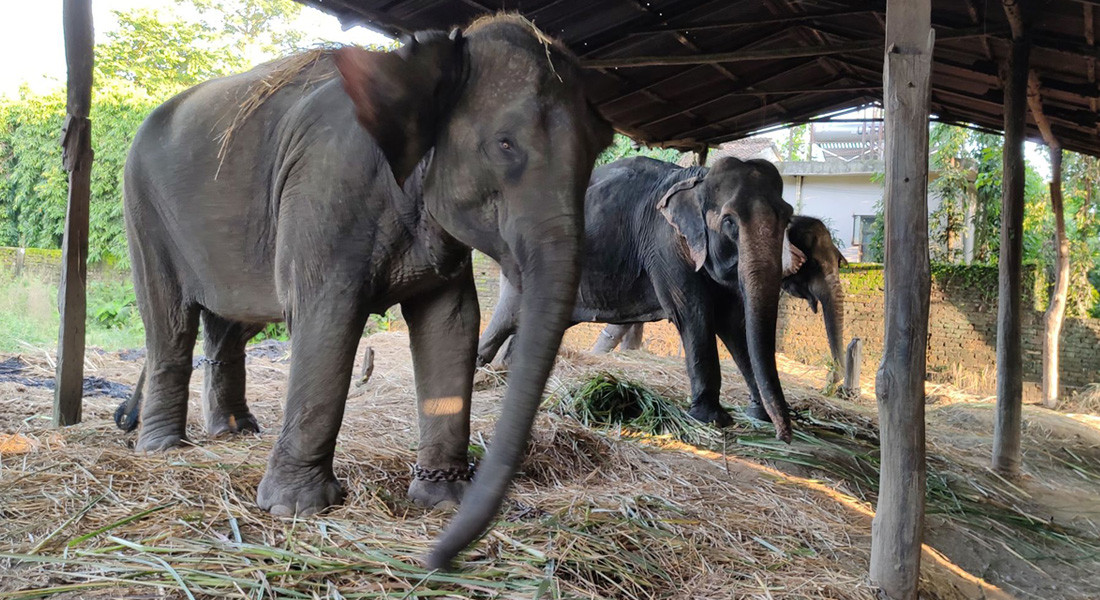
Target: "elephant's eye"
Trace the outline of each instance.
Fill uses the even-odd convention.
[[[512,141],[506,138],[501,138],[498,143],[501,149],[505,151],[511,151],[513,147]]]

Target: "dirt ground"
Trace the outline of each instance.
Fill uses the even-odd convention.
[[[58,431],[48,428],[53,392],[34,383],[52,377],[51,357],[42,352],[0,358],[0,428],[0,598],[61,597],[198,597],[761,598],[873,599],[866,577],[878,446],[871,380],[864,381],[864,396],[851,402],[821,395],[825,372],[781,358],[781,375],[803,434],[787,449],[739,415],[736,426],[698,447],[621,428],[596,432],[549,408],[539,418],[531,451],[498,526],[464,556],[464,570],[452,575],[426,573],[415,566],[450,513],[418,509],[404,499],[417,437],[412,367],[404,333],[390,331],[363,340],[376,351],[371,381],[351,389],[336,457],[336,472],[350,492],[344,506],[301,521],[274,518],[256,509],[253,496],[280,421],[288,364],[286,348],[274,343],[252,349],[247,367],[250,404],[266,431],[263,435],[208,440],[200,425],[201,368],[192,379],[189,434],[195,446],[158,455],[133,454],[134,435],[117,431],[110,417],[119,401],[103,383],[84,400],[84,424]],[[1100,598],[1100,418],[1025,407],[1024,478],[1005,482],[989,470],[993,405],[944,386],[931,386],[927,408],[930,493],[922,585],[923,598]],[[547,392],[558,396],[578,381],[602,371],[647,383],[668,396],[681,400],[689,390],[681,359],[634,352],[597,357],[580,353],[578,344],[563,351]],[[504,388],[502,376],[483,369],[476,377],[472,450],[480,454],[490,436]],[[141,367],[141,353],[88,353],[86,375],[131,387]],[[724,360],[723,396],[731,407],[748,397],[735,368]]]

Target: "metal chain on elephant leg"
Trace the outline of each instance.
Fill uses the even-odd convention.
[[[195,360],[193,368],[197,369],[205,364],[208,364],[215,367],[220,367],[234,364],[245,361],[243,356],[240,358],[226,361],[207,358],[208,357],[202,356]]]
[[[427,469],[420,466],[419,463],[414,463],[411,468],[414,479],[432,482],[443,482],[468,481],[472,479],[476,470],[475,463],[472,462],[464,467],[453,467],[442,469]]]

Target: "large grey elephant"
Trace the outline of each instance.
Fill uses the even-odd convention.
[[[839,382],[845,367],[845,355],[843,343],[844,293],[838,270],[848,263],[833,242],[831,233],[825,224],[817,218],[797,215],[792,217],[788,232],[789,242],[805,260],[792,272],[786,273],[782,281],[783,290],[796,297],[806,299],[812,311],[817,314],[820,303],[832,360],[829,373],[829,382],[834,385]],[[597,354],[610,352],[619,344],[624,350],[635,349],[641,346],[643,323],[607,325],[596,340],[591,351]],[[758,417],[766,417],[766,413],[756,397],[748,408],[749,414]]]
[[[584,193],[596,156],[610,141],[611,130],[586,101],[576,58],[520,17],[502,16],[478,20],[462,32],[418,32],[392,54],[345,47],[296,72],[284,61],[199,85],[168,101],[149,116],[135,138],[125,171],[125,210],[138,303],[146,328],[145,390],[136,450],[159,451],[184,442],[192,351],[201,319],[206,351],[205,421],[209,432],[257,429],[245,401],[244,343],[265,323],[286,319],[291,332],[291,362],[283,425],[257,492],[257,505],[277,515],[307,515],[340,502],[345,495],[331,468],[356,350],[367,317],[399,302],[408,327],[415,372],[420,434],[416,473],[408,496],[425,505],[462,501],[461,508],[427,560],[431,567],[443,566],[486,529],[495,516],[523,452],[543,389],[571,314],[579,272]],[[468,491],[469,416],[479,317],[469,249],[475,248],[494,258],[522,288],[515,368],[489,452]],[[219,134],[231,126],[231,138],[220,154]],[[290,79],[271,94],[271,83]]]
[[[586,224],[583,269],[572,322],[631,323],[670,319],[681,334],[692,391],[690,414],[701,421],[726,426],[732,420],[718,400],[721,382],[716,333],[731,352],[752,390],[756,390],[781,440],[791,439],[788,409],[778,377],[775,360],[776,326],[780,288],[785,262],[791,262],[785,235],[793,210],[782,198],[782,179],[774,166],[765,161],[724,158],[710,168],[682,166],[637,156],[595,168],[585,199]],[[520,294],[504,271],[499,302],[478,346],[479,364],[487,364],[526,316]],[[516,373],[516,359],[510,369]]]

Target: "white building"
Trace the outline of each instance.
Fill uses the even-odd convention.
[[[784,186],[783,198],[794,207],[796,213],[819,218],[831,229],[845,258],[853,263],[865,260],[864,249],[872,236],[871,227],[883,197],[883,176],[885,167],[881,157],[882,140],[880,124],[841,127],[835,125],[825,129],[811,129],[811,155],[821,160],[805,161],[779,161],[779,152],[771,138],[761,136],[734,141],[710,150],[707,159],[708,165],[726,155],[745,160],[760,158],[773,162],[783,176]],[[929,193],[929,213],[939,207],[939,197]],[[686,154],[679,162],[684,165],[691,164],[694,155]],[[936,176],[930,173],[930,183]]]

